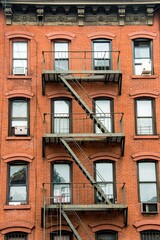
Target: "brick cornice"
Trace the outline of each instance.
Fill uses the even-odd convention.
[[[106,39],[112,39],[113,40],[116,36],[117,35],[109,32],[94,32],[92,33],[91,33],[87,35],[89,39],[93,40],[96,39],[101,39],[99,38],[103,39],[101,38]]]
[[[152,91],[142,90],[134,90],[128,94],[132,97],[131,98],[145,97],[149,97],[156,98],[158,97],[160,93],[156,91]]]
[[[101,152],[97,153],[96,153],[89,156],[89,159],[90,157],[91,161],[102,160],[107,160],[118,161],[120,157],[119,156],[119,155],[111,153]]]
[[[5,34],[6,38],[10,39],[15,38],[22,38],[31,39],[35,36],[34,35],[33,33],[20,31],[16,30],[18,31],[14,31],[8,32]]]
[[[88,226],[92,229],[92,233],[93,231],[94,233],[98,231],[107,230],[111,230],[116,231],[118,232],[122,230],[123,226],[122,224],[113,222],[114,221],[104,221],[106,220],[102,221],[100,223],[100,221],[88,224],[90,225]]]
[[[59,153],[55,154],[51,154],[46,157],[47,161],[52,162],[53,161],[62,160],[73,161],[71,157],[70,158],[69,154],[65,153]]]
[[[32,98],[34,95],[34,93],[27,91],[19,90],[15,90],[17,91],[10,91],[6,93],[5,94],[6,98],[23,97],[28,98]]]
[[[66,39],[72,41],[75,37],[76,35],[72,33],[63,31],[54,31],[56,32],[51,32],[46,34],[46,36],[49,40],[60,39]]]
[[[13,154],[9,154],[2,156],[2,160],[7,163],[8,162],[19,160],[23,161],[32,162],[34,158],[34,156],[24,153],[11,153]]]

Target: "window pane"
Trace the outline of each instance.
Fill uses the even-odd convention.
[[[152,183],[142,183],[144,184],[140,184],[140,198],[141,202],[157,202],[157,191],[156,184]]]
[[[54,199],[54,202],[70,202],[70,184],[54,184],[54,197],[53,195]]]
[[[18,120],[14,121],[13,119],[11,126],[12,124],[12,127],[20,126],[20,127],[24,126],[27,127],[28,123],[27,119],[26,121]]]
[[[68,116],[69,114],[69,101],[65,100],[57,100],[55,101],[54,102],[54,114],[55,112],[56,116],[60,116],[58,115],[59,113],[61,117],[61,114],[66,114],[63,116]]]
[[[12,117],[27,117],[27,102],[25,101],[20,101],[16,100],[18,101],[13,101],[12,106]]]
[[[9,200],[10,202],[14,202],[15,200],[15,202],[20,201],[20,202],[22,201],[26,201],[27,194],[26,187],[27,186],[17,186],[15,187],[10,187],[10,193]]]
[[[150,231],[145,231],[141,233],[141,240],[159,240],[160,238],[160,231],[152,230]]]
[[[68,43],[64,43],[63,42],[59,43],[55,43],[55,57],[56,59],[63,58],[68,58]]]
[[[68,58],[67,60],[63,60],[59,59],[60,60],[56,60],[55,63],[55,70],[68,70]]]
[[[70,166],[67,164],[54,164],[53,167],[53,178],[55,183],[69,183],[70,181]]]
[[[113,184],[109,183],[104,183],[100,184],[102,183],[97,184],[101,187],[105,194],[107,198],[111,200],[112,199],[113,201],[114,197]],[[99,202],[102,202],[102,198],[97,191],[97,197]]]
[[[27,43],[23,42],[15,42],[17,43],[13,43],[13,58],[22,59],[20,58],[24,59],[27,58]]]
[[[153,134],[153,127],[152,118],[138,118],[137,121],[137,134]]]
[[[8,234],[7,234],[5,239],[8,240],[26,240],[27,238],[27,234],[25,233],[17,232],[13,232]]]
[[[21,67],[19,68],[23,67],[27,69],[27,60],[14,60],[13,63],[13,68],[17,67]]]
[[[156,179],[156,166],[154,162],[146,162],[142,163],[139,163],[139,181],[148,181],[152,182],[153,180],[155,183]]]
[[[54,133],[69,133],[69,119],[63,118],[55,118],[54,121]]]
[[[10,166],[10,184],[26,184],[27,170],[27,166],[22,165],[20,166]]]
[[[141,100],[137,101],[137,116],[152,116],[152,101],[150,100]]]
[[[96,181],[98,182],[107,181],[107,182],[109,181],[113,181],[113,164],[111,163],[96,163]]]
[[[99,237],[96,239],[101,240],[116,240],[116,234],[114,233],[109,233],[105,232],[107,233],[99,233],[97,236]]]
[[[103,59],[110,58],[110,54],[109,51],[108,53],[110,44],[111,43],[107,42],[103,41],[105,42],[94,42],[93,48],[94,52],[94,58]]]

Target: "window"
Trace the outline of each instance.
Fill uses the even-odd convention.
[[[28,198],[27,194],[28,190],[28,166],[26,163],[22,162],[16,162],[8,165],[9,169],[9,179],[8,200],[9,204],[12,205],[26,204],[28,202]]]
[[[112,231],[103,231],[96,234],[96,240],[117,240],[118,238],[117,237],[117,233]]]
[[[28,45],[27,41],[14,41],[12,44],[12,50],[13,50],[12,54],[12,58],[13,64],[12,62],[13,70],[13,75],[27,75],[28,67]]]
[[[70,164],[66,163],[54,163],[52,167],[53,188],[53,202],[58,203],[56,202],[69,203],[71,200],[71,168]]]
[[[154,99],[150,99],[144,98],[145,99],[140,98],[142,99],[136,99],[135,104],[136,104],[135,108],[136,112],[136,134],[139,135],[152,135],[156,134],[155,113],[155,104]]]
[[[57,133],[70,133],[71,131],[71,101],[66,99],[58,100],[52,100],[52,132]]]
[[[113,162],[107,161],[103,161],[105,162],[99,162],[95,163],[96,175],[96,182],[97,182],[100,187],[101,185],[101,187],[104,192],[106,196],[110,201],[114,203],[115,201],[115,174],[114,167],[115,167]],[[100,195],[97,192],[96,197],[96,202],[103,202],[103,201]]]
[[[101,39],[93,41],[93,69],[96,70],[107,70],[111,69],[111,42],[108,40]]]
[[[152,230],[147,230],[149,231],[145,231],[141,232],[141,240],[159,240],[160,238],[160,231]]]
[[[27,234],[22,232],[11,232],[13,233],[9,233],[5,235],[5,239],[8,240],[27,240],[28,238]]]
[[[158,201],[157,188],[157,176],[156,163],[154,162],[139,162],[138,165],[138,171],[139,189],[139,194],[140,202],[156,202]]]
[[[96,115],[102,123],[107,129],[109,132],[113,132],[113,101],[110,99],[97,99],[94,101],[95,113]],[[95,132],[97,133],[101,133],[101,131],[95,124]]]
[[[56,232],[51,233],[50,237],[51,235],[50,239],[53,240],[72,240],[72,233],[65,231],[61,231],[61,234],[60,231]]]
[[[29,135],[29,100],[27,99],[22,98],[19,98],[15,99],[11,99],[9,102],[9,106],[10,110],[9,115],[9,136],[22,136]]]
[[[150,40],[146,39],[138,39],[133,42],[134,48],[134,73],[135,75],[150,74],[152,73],[152,42]]]
[[[69,62],[68,49],[68,42],[55,42],[54,45],[54,53],[55,63],[54,61],[55,66],[55,70],[68,70],[69,66]]]

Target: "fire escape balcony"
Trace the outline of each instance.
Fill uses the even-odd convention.
[[[59,76],[63,76],[66,80],[70,82],[74,81],[85,82],[95,82],[114,83],[118,84],[118,94],[121,95],[122,79],[122,73],[120,69],[120,51],[100,51],[96,52],[90,51],[70,51],[64,52],[66,51],[61,52],[53,51],[43,51],[42,54],[43,61],[42,72],[42,94],[45,95],[46,84],[50,82],[61,82]]]
[[[123,113],[102,113],[97,115],[94,120],[91,116],[86,115],[88,114],[82,113],[62,114],[44,113],[44,123],[43,146],[43,152],[42,154],[45,158],[45,145],[48,143],[56,143],[61,142],[60,139],[63,138],[67,142],[76,141],[81,143],[85,141],[94,142],[106,142],[106,144],[113,143],[120,145],[121,151],[121,156],[123,156],[124,152],[125,136],[123,130]],[[102,123],[106,130],[105,132],[102,132],[97,126],[96,120]]]
[[[102,182],[97,184],[103,189],[105,196],[110,200],[111,204],[106,204],[105,202],[96,190],[92,184],[86,182],[84,183],[57,183],[51,182],[53,183],[44,183],[43,186],[44,199],[43,214],[43,227],[48,227],[49,223],[50,225],[49,219],[54,219],[49,217],[50,215],[54,214],[54,210],[60,209],[64,211],[66,214],[70,212],[80,212],[84,211],[87,212],[91,211],[93,212],[108,211],[109,214],[114,211],[118,211],[122,212],[124,219],[124,225],[127,226],[127,215],[126,194],[125,183],[121,182],[122,183],[110,182]]]

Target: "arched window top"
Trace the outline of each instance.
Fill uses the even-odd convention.
[[[10,99],[8,98],[22,98],[20,97],[25,98],[29,98],[29,99],[33,98],[34,94],[34,93],[27,91],[18,90],[14,91],[10,91],[6,93],[5,92],[6,98]]]
[[[158,98],[158,97],[160,93],[156,91],[152,91],[140,90],[136,90],[129,93],[131,94],[128,94],[132,97],[130,98]]]
[[[91,33],[87,35],[89,39],[94,40],[104,39],[107,40],[107,39],[110,40],[114,39],[116,36],[117,35],[109,32],[94,32],[92,33]]]
[[[11,153],[13,154],[8,154],[3,156],[2,158],[4,162],[8,163],[9,162],[17,161],[32,162],[34,158],[35,157],[26,153]]]
[[[2,234],[7,234],[13,232],[20,232],[31,233],[31,231],[34,227],[35,226],[31,223],[24,221],[14,221],[12,222],[5,222],[1,224],[0,225],[0,230]]]
[[[157,34],[158,33],[155,33],[147,31],[141,31],[137,32],[133,32],[128,35],[129,39],[134,40],[139,38],[154,39],[156,38]]]
[[[155,161],[160,161],[160,155],[159,153],[149,152],[142,152],[138,153],[132,154],[132,156],[131,156],[134,162],[135,161],[143,161],[141,160],[145,161],[143,160],[149,161],[153,161],[157,160]]]
[[[46,37],[50,40],[62,39],[72,41],[75,37],[76,35],[73,33],[62,31],[54,31],[56,32],[51,32],[46,34]]]
[[[134,226],[138,232],[140,232],[148,230],[156,230],[160,231],[160,220],[156,220],[152,219],[153,220],[142,220],[135,223]]]
[[[5,34],[6,38],[11,39],[15,38],[19,38],[30,39],[28,40],[33,39],[34,35],[33,33],[28,32],[24,31],[26,32],[20,31],[11,31],[13,32],[9,32]]]

